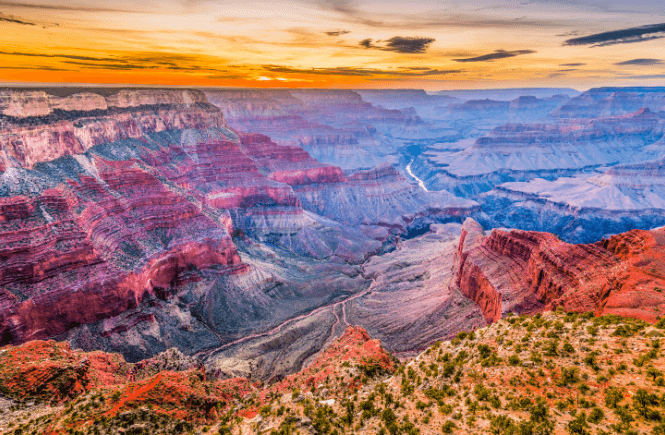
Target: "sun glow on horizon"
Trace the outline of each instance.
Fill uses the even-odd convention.
[[[664,30],[656,26],[665,21],[665,13],[653,2],[639,2],[628,11],[618,2],[601,9],[583,3],[572,8],[569,2],[482,1],[471,3],[426,1],[412,4],[384,0],[370,2],[301,0],[270,3],[241,2],[222,5],[212,1],[120,2],[113,8],[98,0],[83,0],[74,5],[64,0],[43,4],[32,1],[4,2],[0,18],[0,82],[12,82],[159,85],[188,86],[320,88],[422,88],[427,90],[477,87],[558,86],[585,88],[600,85],[661,84],[665,75],[664,61],[659,57]]]

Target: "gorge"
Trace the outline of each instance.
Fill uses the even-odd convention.
[[[553,309],[619,314],[655,322],[662,305],[660,267],[661,231],[646,231],[664,224],[660,190],[665,90],[660,88],[599,89],[579,94],[563,89],[530,96],[476,92],[473,100],[416,93],[297,90],[113,88],[6,89],[0,91],[0,333],[3,345],[46,339],[66,341],[74,348],[121,353],[131,363],[137,362],[173,348],[200,361],[214,377],[282,378],[309,364],[318,352],[352,325],[360,325],[396,356],[410,357],[439,339],[495,322],[509,313],[533,313]]]

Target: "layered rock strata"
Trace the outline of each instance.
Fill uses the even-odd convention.
[[[659,311],[665,307],[665,297],[662,293],[665,279],[659,272],[660,259],[665,253],[665,238],[663,230],[649,231],[636,230],[609,238],[595,244],[574,245],[563,242],[552,234],[514,230],[493,230],[488,235],[474,220],[467,220],[464,225],[454,265],[455,280],[452,286],[477,303],[482,310],[487,321],[494,322],[509,312],[528,313],[560,307],[570,311],[592,311],[598,314],[616,314],[644,319],[653,322],[660,316]]]

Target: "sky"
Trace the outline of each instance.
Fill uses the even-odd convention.
[[[481,1],[303,0],[242,1],[230,0],[0,0],[0,83],[115,84],[205,86],[337,88],[418,88],[428,90],[551,86],[584,89],[599,86],[665,85],[665,1],[486,0]]]

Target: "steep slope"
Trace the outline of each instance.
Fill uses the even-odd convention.
[[[551,114],[553,118],[580,118],[599,117],[628,114],[643,108],[648,108],[656,113],[665,110],[665,87],[627,87],[621,88],[603,87],[591,89],[573,98],[560,108]]]
[[[480,307],[450,284],[455,275],[451,267],[459,242],[460,224],[432,225],[431,231],[419,237],[399,242],[396,250],[389,253],[371,258],[364,266],[363,275],[373,280],[368,293],[346,303],[340,311],[341,322],[362,325],[374,337],[378,338],[388,350],[401,357],[412,356],[441,338],[449,338],[461,331],[483,326],[487,323]]]
[[[156,433],[180,433],[205,425],[223,426],[232,420],[256,416],[262,402],[267,402],[278,395],[291,396],[291,391],[305,391],[331,378],[346,380],[325,393],[333,397],[342,397],[366,383],[372,375],[394,372],[395,362],[383,349],[378,340],[372,340],[362,328],[349,326],[343,335],[327,346],[307,368],[266,388],[242,378],[219,380],[211,377],[191,360],[174,350],[136,364],[127,363],[121,356],[99,352],[88,353],[70,349],[67,344],[36,341],[17,347],[5,347],[0,354],[0,388],[13,403],[9,415],[0,417],[0,431],[16,426],[46,433],[64,433],[72,427],[85,433],[113,430]],[[45,416],[20,425],[11,417],[22,417],[26,411]]]
[[[32,168],[36,163],[48,161],[67,155],[82,153],[96,145],[131,138],[140,138],[147,134],[173,130],[220,128],[225,127],[223,117],[215,107],[209,104],[201,91],[189,90],[120,90],[105,98],[93,93],[81,93],[62,98],[49,95],[43,91],[0,90],[0,171],[12,167]]]
[[[265,386],[245,379],[216,380],[200,370],[189,368],[178,354],[163,355],[161,360],[139,365],[128,364],[116,356],[100,353],[87,354],[43,341],[4,349],[0,357],[0,388],[7,393],[0,416],[0,431],[64,434],[74,430],[85,434],[130,433],[182,433],[201,432],[227,434],[268,433],[306,433],[329,434],[351,431],[370,434],[431,433],[565,433],[616,432],[659,433],[663,430],[662,412],[665,360],[662,355],[662,324],[654,327],[640,320],[556,311],[532,316],[511,316],[484,328],[459,334],[454,340],[437,343],[413,359],[398,365],[362,328],[350,327],[314,359],[311,365],[294,375]],[[77,395],[53,396],[53,392],[73,392],[81,390]]]
[[[659,271],[663,269],[659,262],[665,251],[665,234],[662,229],[651,232],[636,230],[589,245],[573,245],[563,242],[551,234],[513,230],[509,231],[495,229],[488,236],[475,221],[467,220],[463,228],[455,264],[456,276],[453,286],[480,306],[488,322],[496,321],[508,313],[530,313],[558,307],[575,311],[591,311],[600,314],[619,314],[654,322],[665,307],[665,296],[661,293],[665,282]]]

